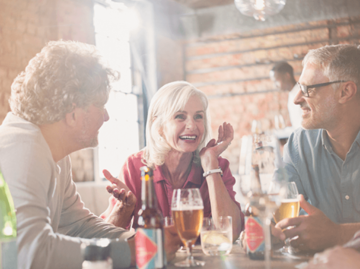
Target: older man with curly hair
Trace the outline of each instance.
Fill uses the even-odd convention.
[[[116,267],[127,267],[134,263],[135,257],[133,233],[113,225],[121,226],[115,221],[111,224],[96,216],[84,207],[71,176],[70,153],[88,147],[95,147],[98,143],[98,129],[110,118],[104,106],[107,101],[112,80],[119,77],[118,73],[105,66],[100,55],[94,46],[76,42],[54,41],[47,44],[29,63],[24,72],[18,75],[12,85],[10,101],[11,109],[0,128],[0,168],[12,194],[16,210],[18,236],[17,240],[18,252],[18,268],[80,268],[82,261],[80,245],[94,238],[106,237],[119,240],[116,247],[118,254],[114,262]],[[180,240],[169,230],[165,234],[168,254],[173,254]],[[113,210],[111,214],[119,214],[119,210]]]

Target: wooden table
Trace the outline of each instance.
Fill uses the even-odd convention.
[[[260,261],[250,260],[249,258],[239,245],[235,243],[230,254],[224,258],[216,256],[206,256],[202,251],[200,245],[196,245],[193,250],[193,255],[196,259],[205,261],[205,266],[202,268],[211,269],[218,269],[222,268],[226,269],[241,268],[245,269],[249,268],[250,269],[265,268],[265,264],[264,261]],[[301,263],[308,261],[309,258],[304,257],[297,259],[292,259],[285,256],[281,254],[274,254],[271,261],[271,268],[281,269],[296,268],[295,266]],[[174,265],[175,262],[180,261],[186,258],[186,253],[182,252],[178,252],[175,259],[168,264],[167,269],[177,269],[181,268]]]

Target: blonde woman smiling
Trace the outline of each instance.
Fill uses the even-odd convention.
[[[129,156],[122,168],[118,180],[105,171],[106,176],[113,184],[107,188],[117,198],[123,201],[125,205],[123,219],[129,221],[124,215],[130,216],[141,208],[141,184],[140,167],[146,165],[154,168],[154,186],[159,208],[164,216],[171,216],[171,201],[173,190],[181,188],[199,188],[204,204],[204,217],[212,217],[216,220],[221,216],[232,216],[233,222],[233,235],[234,239],[238,238],[240,232],[243,228],[243,216],[240,209],[240,205],[235,201],[235,193],[233,189],[235,181],[229,168],[229,162],[219,155],[226,150],[232,140],[234,132],[232,126],[226,123],[219,127],[217,140],[210,138],[210,123],[208,101],[204,93],[185,81],[177,81],[165,85],[157,91],[151,102],[148,115],[146,130],[146,136],[147,146],[139,152]],[[137,223],[137,217],[135,213],[134,225]],[[112,210],[110,205],[108,212]]]

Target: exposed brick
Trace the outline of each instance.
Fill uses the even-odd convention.
[[[26,29],[27,26],[25,22],[21,20],[17,20],[16,25],[17,32],[18,30],[20,33],[24,33]]]
[[[8,72],[6,68],[1,66],[0,67],[0,78],[2,78],[2,79],[6,77],[7,77]]]
[[[27,22],[26,31],[27,33],[31,35],[35,35],[37,28],[34,24],[28,23]]]
[[[255,49],[260,47],[265,48],[273,47],[278,46],[285,46],[288,44],[294,44],[298,43],[311,42],[319,40],[328,39],[328,28],[322,28],[324,29],[307,30],[290,33],[285,33],[273,35],[268,35],[259,37],[247,38],[235,40],[229,40],[218,42],[188,46],[186,52],[187,57],[198,55],[202,55],[220,53],[245,50]]]
[[[260,50],[248,52],[240,54],[232,54],[228,55],[216,56],[210,58],[200,59],[194,59],[187,60],[186,65],[186,70],[188,71],[211,68],[226,66],[231,66],[251,64],[269,62],[275,62],[283,60],[291,60],[296,57],[301,57],[305,55],[308,51],[308,50],[326,45],[328,43],[320,43],[304,46],[283,47],[278,49],[264,50]]]

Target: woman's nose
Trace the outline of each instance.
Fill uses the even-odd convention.
[[[190,118],[190,119],[187,120],[186,127],[188,129],[193,129],[195,125],[194,120]]]

